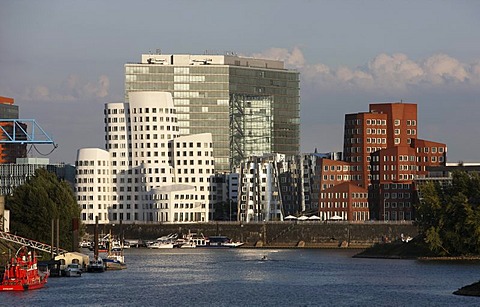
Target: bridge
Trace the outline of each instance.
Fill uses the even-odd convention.
[[[24,246],[28,247],[45,252],[50,253],[52,253],[52,246],[47,244],[36,241],[19,236],[11,234],[6,232],[0,231],[0,239],[4,240]],[[53,254],[61,254],[66,253],[69,251],[62,249],[53,247]]]

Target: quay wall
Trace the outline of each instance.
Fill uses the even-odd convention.
[[[98,231],[105,234],[111,232],[115,235],[127,239],[152,240],[171,233],[185,234],[192,232],[206,236],[223,235],[228,237],[235,241],[245,242],[245,246],[270,247],[353,247],[364,248],[380,242],[392,241],[401,238],[401,235],[415,237],[418,233],[418,228],[410,223],[388,223],[377,222],[373,223],[323,222],[277,222],[255,223],[223,222],[212,222],[208,223],[182,224],[143,224],[113,225],[98,225]],[[86,229],[88,234],[94,234],[94,226],[90,225]]]

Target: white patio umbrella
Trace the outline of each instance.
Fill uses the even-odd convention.
[[[308,220],[321,220],[321,218],[319,216],[313,215],[309,217]]]
[[[308,220],[308,217],[304,215],[303,215],[299,217],[298,218],[299,221],[303,221]]]
[[[337,215],[335,215],[331,217],[330,220],[338,220],[336,221],[341,220],[343,219],[343,218]]]
[[[283,219],[286,220],[295,220],[298,218],[292,215],[288,215],[288,216]]]

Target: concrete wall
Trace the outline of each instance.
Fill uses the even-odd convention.
[[[401,235],[414,237],[419,233],[416,226],[406,223],[369,223],[361,224],[341,222],[318,223],[314,222],[281,222],[255,223],[219,222],[217,223],[182,224],[140,225],[99,225],[99,232],[107,233],[112,229],[112,234],[119,236],[123,233],[124,238],[131,239],[152,240],[167,234],[174,233],[185,234],[189,232],[201,233],[206,236],[213,235],[225,235],[235,241],[245,242],[247,246],[282,247],[294,247],[299,244],[306,247],[336,247],[347,242],[350,247],[362,247],[369,246],[382,241],[399,239]],[[93,235],[93,227],[89,226],[86,231]]]

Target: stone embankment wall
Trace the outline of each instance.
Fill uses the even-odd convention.
[[[258,223],[218,222],[210,223],[188,224],[164,224],[106,225],[99,225],[99,233],[107,233],[111,230],[113,235],[122,236],[127,239],[152,240],[171,233],[185,234],[192,232],[206,236],[213,235],[224,235],[235,241],[245,242],[245,246],[270,247],[348,247],[367,247],[379,242],[392,241],[400,238],[402,234],[406,237],[415,237],[418,233],[417,227],[409,223],[362,223],[330,222],[326,223],[320,222],[280,222]],[[93,225],[87,228],[87,233],[93,234]]]

